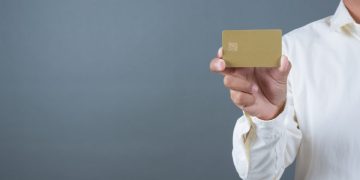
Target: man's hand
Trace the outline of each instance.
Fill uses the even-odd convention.
[[[273,68],[225,68],[225,62],[222,58],[222,48],[220,48],[217,54],[217,57],[212,60],[210,64],[210,70],[224,75],[224,85],[230,89],[230,96],[235,105],[250,115],[263,120],[270,120],[274,118],[283,111],[286,99],[287,85],[287,78],[291,68],[291,65],[286,56],[282,56],[281,61],[281,66]]]

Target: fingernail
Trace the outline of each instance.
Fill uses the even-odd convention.
[[[281,59],[280,71],[285,71],[287,69],[287,65],[285,61],[286,57],[284,56],[282,56]]]
[[[220,71],[223,69],[223,62],[218,62],[216,65],[217,70]]]
[[[223,47],[219,48],[217,53],[217,57],[220,58],[222,57],[222,48]]]

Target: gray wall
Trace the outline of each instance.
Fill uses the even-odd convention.
[[[0,179],[9,180],[77,179],[167,179],[178,180],[219,179],[234,180],[238,179],[231,157],[233,127],[236,119],[242,114],[230,101],[227,90],[222,86],[222,77],[209,73],[208,64],[220,45],[220,37],[222,29],[280,28],[287,32],[319,18],[332,14],[338,4],[338,0],[230,0],[224,1],[206,0],[63,0],[0,0]],[[283,179],[292,179],[293,172],[290,168]]]

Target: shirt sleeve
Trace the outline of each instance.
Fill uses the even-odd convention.
[[[302,138],[302,134],[299,128],[294,109],[292,92],[290,80],[288,79],[287,98],[284,110],[274,119],[266,121],[257,118],[246,114],[239,118],[236,123],[233,135],[233,147],[232,154],[235,167],[239,175],[243,179],[280,179],[286,167],[290,165],[294,161]]]

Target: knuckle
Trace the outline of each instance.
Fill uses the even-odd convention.
[[[243,104],[244,102],[244,94],[242,93],[238,93],[236,98],[239,104]]]
[[[247,92],[251,92],[252,86],[250,83],[246,82],[245,82],[241,84],[243,90]]]
[[[242,93],[235,93],[232,98],[233,102],[238,105],[244,105],[244,94]]]
[[[231,77],[227,76],[225,76],[223,80],[224,81],[224,85],[227,87],[231,87],[232,86],[232,82]]]
[[[241,84],[241,87],[242,85],[243,89],[248,90],[250,90],[252,86],[253,83],[251,83],[253,82],[247,79],[244,79]]]
[[[250,92],[252,91],[253,85],[252,83],[246,83],[246,90]]]

